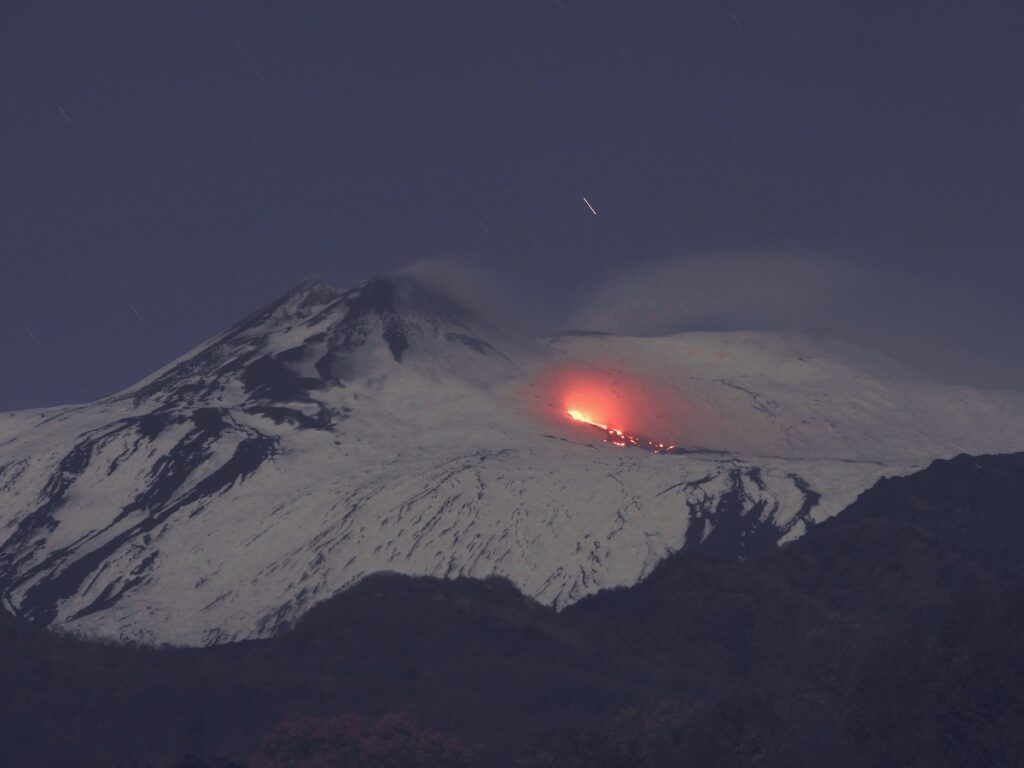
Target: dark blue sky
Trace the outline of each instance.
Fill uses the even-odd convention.
[[[552,0],[548,2],[272,3],[0,3],[0,410],[89,399],[125,386],[311,274],[342,286],[425,259],[455,257],[522,291],[524,313],[558,324],[600,286],[664,260],[773,248],[879,276],[814,327],[846,333],[952,379],[1024,387],[1024,263],[1024,3],[943,2],[602,3]],[[730,279],[721,284],[722,317],[729,316]]]

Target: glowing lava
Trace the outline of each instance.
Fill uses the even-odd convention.
[[[690,446],[691,433],[698,432],[707,421],[693,403],[683,397],[676,387],[663,383],[652,374],[632,372],[625,364],[608,361],[601,366],[571,362],[551,367],[536,380],[531,394],[538,406],[538,413],[543,419],[585,430],[593,437],[600,435],[602,441],[619,448],[634,447],[655,453],[681,454],[693,450],[680,448],[681,437],[685,435]],[[650,435],[660,435],[662,439],[650,439]]]
[[[580,411],[575,409],[569,409],[565,412],[574,421],[589,425],[604,432],[604,441],[619,447],[637,447],[657,453],[679,453],[683,452],[676,445],[657,442],[635,435],[629,434],[621,430],[599,422]]]
[[[595,421],[578,410],[569,409],[566,413],[575,421],[582,422],[606,430],[608,429],[607,425]]]

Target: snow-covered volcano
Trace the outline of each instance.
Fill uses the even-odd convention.
[[[883,474],[903,473],[939,456],[1022,448],[1024,396],[949,387],[918,378],[854,349],[798,336],[761,333],[696,333],[649,339],[573,333],[533,342],[502,333],[459,304],[404,277],[375,279],[347,292],[319,283],[305,284],[127,390],[91,404],[0,415],[0,593],[9,612],[89,635],[189,644],[211,643],[272,634],[314,604],[376,570],[443,576],[505,576],[538,600],[561,607],[602,588],[636,583],[668,553],[697,546],[740,557],[798,536],[817,521],[836,513]],[[573,404],[650,440],[678,445],[674,452],[658,453],[607,443],[604,431],[566,416]]]

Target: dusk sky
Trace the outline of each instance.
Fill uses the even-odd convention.
[[[442,2],[171,4],[5,2],[0,9],[0,410],[88,400],[119,390],[312,275],[341,287],[416,264],[444,262],[521,312],[535,332],[581,322],[633,333],[744,327],[781,327],[842,334],[951,381],[1024,388],[1024,3],[734,2],[730,3]]]

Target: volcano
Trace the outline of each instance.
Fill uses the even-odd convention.
[[[518,339],[442,293],[405,276],[370,279],[349,291],[307,282],[136,384],[98,402],[0,415],[0,592],[5,610],[43,625],[103,637],[194,646],[271,635],[290,625],[311,606],[375,572],[480,577],[503,575],[540,602],[562,608],[597,590],[636,583],[673,551],[698,548],[722,557],[743,558],[788,542],[848,504],[882,475],[907,472],[941,456],[1020,449],[1024,397],[941,385],[847,345],[794,335],[763,333],[687,333],[652,339],[573,333],[542,339]]]

